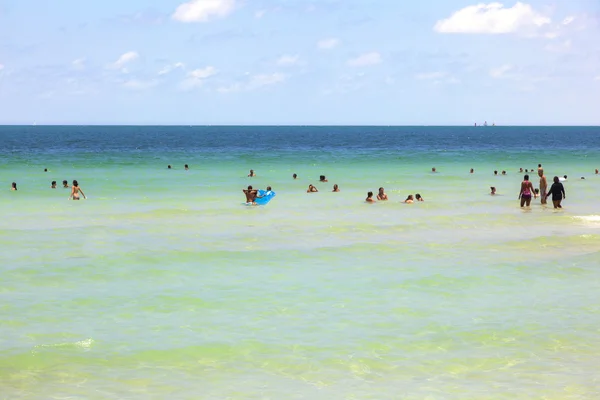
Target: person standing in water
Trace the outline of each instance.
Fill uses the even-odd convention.
[[[519,193],[520,205],[522,207],[526,206],[529,207],[531,203],[532,196],[537,197],[532,184],[529,180],[529,175],[525,175],[524,180],[521,184],[520,195]]]
[[[253,189],[251,185],[246,188],[248,189],[243,189],[243,193],[245,194],[246,198],[246,203],[248,204],[252,204],[252,205],[256,204],[255,201],[258,195],[258,190]]]
[[[377,200],[383,201],[387,201],[388,199],[388,197],[386,193],[385,192],[383,187],[380,187],[379,190],[377,197]]]
[[[566,198],[566,196],[563,184],[559,181],[559,177],[555,176],[552,181],[554,182],[546,196],[547,198],[551,193],[552,197],[553,205],[555,209],[562,208],[561,201]]]
[[[80,200],[80,198],[79,194],[81,194],[85,200],[86,198],[86,197],[84,193],[79,186],[77,180],[73,180],[72,185],[71,194],[69,198],[69,200],[71,199],[76,200]]]
[[[540,178],[539,188],[540,192],[541,204],[547,204],[547,180],[544,174],[543,168],[541,168],[541,163],[538,169],[538,174]]]
[[[370,203],[374,203],[376,202],[374,198],[373,200],[373,193],[371,190],[369,193],[368,191],[367,198],[366,197],[365,202]]]

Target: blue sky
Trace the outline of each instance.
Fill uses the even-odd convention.
[[[486,120],[500,125],[533,124],[600,124],[600,1],[592,0],[481,2],[474,0],[399,1],[395,0],[162,0],[150,1],[0,0],[0,124],[305,124],[436,124],[469,125]]]

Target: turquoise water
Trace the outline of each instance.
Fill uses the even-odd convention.
[[[600,128],[555,128],[179,127],[4,127],[0,129],[3,151],[0,160],[0,203],[3,211],[0,233],[0,398],[12,399],[486,399],[594,399],[600,396],[597,368],[600,351],[600,178],[593,170],[600,167]],[[559,212],[535,202],[530,210],[518,208],[519,168],[535,168],[542,162],[548,177],[567,174],[565,208]],[[261,189],[270,184],[278,195],[267,207],[244,207],[242,189],[249,184]],[[51,180],[78,179],[89,200],[67,201],[68,189],[49,189]],[[390,202],[365,205],[366,192],[384,185]],[[423,204],[401,204],[407,195],[419,192],[426,200]],[[315,184],[321,192],[306,194],[308,183]],[[489,186],[497,186],[500,196],[489,196]],[[493,170],[507,170],[507,176],[493,176]],[[8,190],[12,181],[18,182],[18,192]],[[246,176],[250,167],[258,173],[254,179]],[[331,193],[333,183],[340,184],[340,193]],[[317,182],[323,173],[330,182]]]

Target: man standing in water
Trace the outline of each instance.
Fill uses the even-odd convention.
[[[547,180],[544,174],[544,172],[540,165],[538,169],[538,174],[540,178],[539,188],[540,192],[541,204],[547,204]]]
[[[254,190],[252,186],[248,186],[248,188],[247,189],[243,189],[243,193],[245,194],[246,198],[246,203],[249,204],[256,204],[255,201],[258,195],[258,190]]]

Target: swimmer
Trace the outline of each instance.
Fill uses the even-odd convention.
[[[414,203],[414,199],[412,194],[410,195],[408,195],[407,199],[403,202],[405,203],[410,204]]]
[[[251,185],[246,188],[242,190],[246,197],[246,204],[250,204],[255,205],[255,201],[258,195],[258,191],[253,189]]]
[[[564,187],[560,182],[559,177],[555,176],[553,179],[553,184],[550,189],[546,197],[552,196],[553,205],[555,209],[562,208],[561,201],[566,198]]]
[[[68,182],[67,180],[63,180],[62,185],[63,183],[63,188],[69,188]]]
[[[435,167],[432,168],[432,173],[436,173],[437,171]]]
[[[261,198],[272,194],[271,191],[272,193],[272,188],[271,186],[267,186],[265,192],[263,196],[257,195],[257,198]]]
[[[521,182],[521,187],[519,195],[520,203],[521,208],[525,206],[530,206],[532,196],[537,197],[532,184],[529,180],[529,175],[525,175],[522,184]]]
[[[528,173],[530,171],[527,169],[526,168],[525,173]]]
[[[502,175],[506,175],[506,171],[502,171]]]
[[[474,173],[474,169],[472,167],[470,170],[471,175],[472,174]]]
[[[11,186],[11,191],[17,191],[17,186],[16,182],[13,182]]]
[[[333,192],[340,192],[340,190],[338,184],[334,184],[333,187],[332,193]]]
[[[311,184],[309,184],[309,186],[307,190],[307,193],[311,193],[318,192],[318,189],[314,186]]]
[[[367,198],[364,200],[368,203],[374,203],[376,202],[374,198],[373,200],[373,193],[371,190],[369,193],[368,191]]]
[[[567,180],[567,175],[563,175],[565,176],[559,178],[559,181],[562,182]]]
[[[320,178],[320,180],[318,181],[323,182],[328,182],[328,181],[325,175],[321,175]]]
[[[597,169],[595,169],[595,174],[598,175],[599,174],[599,170]]]
[[[581,180],[585,180],[585,177],[581,177]]]
[[[539,175],[539,171],[542,170],[543,170],[542,165],[543,164],[538,164],[538,173]]]
[[[496,195],[496,187],[492,187],[494,186],[490,187],[491,190],[490,195]]]
[[[56,189],[57,185],[57,182],[56,181],[52,181],[51,183],[51,187],[52,189]]]
[[[254,171],[254,170],[251,169],[249,172],[248,177],[255,177],[256,175]]]
[[[295,172],[293,175],[293,179],[296,180],[298,176],[297,175]]]
[[[498,175],[498,171],[496,169],[494,172],[495,177],[496,176]]]
[[[77,180],[73,180],[72,185],[73,185],[72,188],[71,194],[69,198],[70,199],[76,200],[80,200],[79,194],[81,194],[85,200],[87,198],[79,186]]]
[[[47,168],[44,168],[44,172],[48,172]]]
[[[547,204],[546,196],[547,192],[547,180],[544,174],[544,171],[540,163],[540,167],[538,169],[538,174],[540,178],[539,187],[541,202],[541,204]]]
[[[388,200],[388,196],[387,195],[384,191],[384,188],[380,186],[379,191],[377,196],[377,200],[383,201],[387,201]]]
[[[424,202],[424,201],[423,197],[419,194],[417,193],[415,196],[416,200],[419,202]]]
[[[185,164],[184,169],[185,170],[189,170],[189,168],[188,164]]]
[[[169,169],[172,169],[172,166],[170,165],[169,164],[167,168]]]
[[[523,173],[524,172],[523,168],[520,168],[519,173]]]

